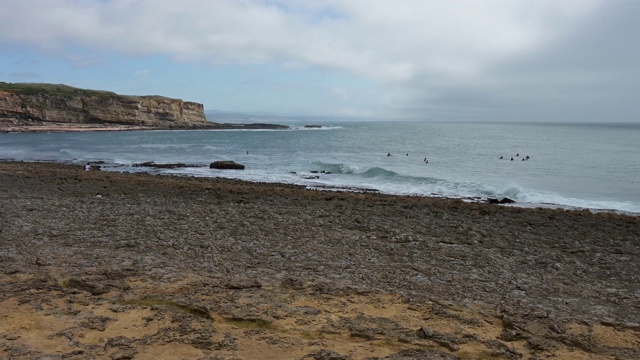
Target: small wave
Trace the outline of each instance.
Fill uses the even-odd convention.
[[[314,125],[289,125],[291,131],[292,130],[314,131],[338,130],[343,128],[342,126],[338,126]]]
[[[384,169],[385,168],[375,167],[371,167],[359,175],[369,178],[391,178],[399,176],[396,172]]]
[[[344,163],[336,164],[317,162],[313,163],[318,169],[318,170],[330,173],[343,174],[357,175],[368,178],[390,178],[394,177],[399,176],[396,172],[379,167],[361,167],[354,165],[342,164]]]

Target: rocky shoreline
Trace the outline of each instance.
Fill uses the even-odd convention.
[[[295,185],[252,183],[230,180],[82,171],[79,167],[63,164],[0,162],[0,352],[5,359],[150,359],[163,358],[218,359],[545,359],[640,359],[640,217],[555,209],[524,209],[440,199],[310,190]]]
[[[188,125],[182,124],[178,124],[170,126],[150,126],[128,125],[109,123],[98,124],[80,123],[52,122],[23,120],[19,121],[2,121],[0,118],[0,133],[26,133],[49,132],[75,132],[98,131],[117,131],[150,130],[235,130],[233,129],[248,130],[262,129],[275,130],[288,129],[289,127],[285,125],[260,123],[248,123],[244,124],[234,123],[216,123],[212,122],[201,124],[192,124]]]

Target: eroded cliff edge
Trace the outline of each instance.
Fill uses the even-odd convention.
[[[209,129],[239,127],[255,128],[257,124],[234,125],[209,122],[204,113],[203,104],[158,96],[136,96],[120,95],[112,92],[81,89],[65,85],[51,84],[42,84],[8,83],[0,82],[0,128],[22,131],[54,124],[60,127],[80,127],[84,129],[113,128],[158,129]],[[281,127],[277,125],[263,124],[265,128]]]

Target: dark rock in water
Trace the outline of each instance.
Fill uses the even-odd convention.
[[[275,124],[261,123],[250,123],[246,124],[232,123],[220,123],[210,122],[210,128],[217,129],[259,129],[278,130],[289,129],[290,127],[286,125]]]
[[[502,204],[515,203],[516,201],[506,197],[503,198],[499,200],[494,198],[487,198],[487,201],[485,202],[492,204]]]
[[[241,170],[245,169],[245,166],[241,164],[237,163],[233,161],[216,161],[210,164],[210,168],[221,169],[236,169]]]
[[[308,124],[310,125],[306,125],[303,127],[308,128],[322,128],[322,125],[318,125]]]
[[[146,167],[163,168],[167,168],[171,169],[175,168],[196,167],[198,167],[198,165],[179,163],[174,163],[158,164],[152,161],[150,162],[137,163],[133,164],[133,167]]]

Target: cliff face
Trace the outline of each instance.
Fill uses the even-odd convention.
[[[204,112],[203,104],[155,96],[125,96],[109,93],[92,95],[70,96],[50,94],[25,94],[0,90],[0,120],[9,121],[38,121],[83,124],[111,124],[145,126],[160,128],[187,127],[195,127],[208,124]]]

